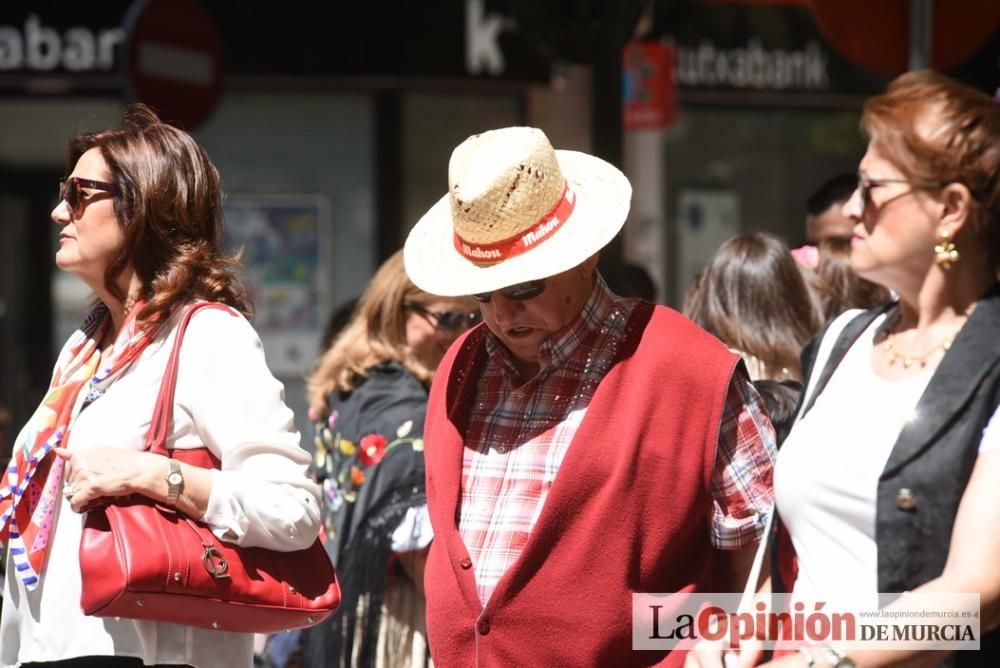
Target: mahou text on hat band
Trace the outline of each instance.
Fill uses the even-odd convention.
[[[545,241],[569,218],[575,207],[575,194],[567,182],[562,196],[554,208],[534,225],[526,231],[508,239],[489,244],[472,244],[465,241],[455,232],[454,238],[455,249],[469,261],[480,263],[494,263],[514,257]]]

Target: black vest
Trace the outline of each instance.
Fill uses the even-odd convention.
[[[958,507],[978,455],[982,432],[1000,404],[1000,286],[996,286],[981,300],[939,364],[916,407],[917,417],[901,431],[878,482],[876,518],[876,537],[878,560],[878,584],[880,592],[905,592],[938,577],[944,569]],[[805,409],[809,410],[852,344],[880,313],[889,312],[890,318],[897,305],[866,311],[848,323],[836,342]],[[1000,628],[982,637],[981,652],[956,652],[940,666],[1000,666]],[[816,337],[803,352],[803,372],[807,379],[814,365],[820,337]]]

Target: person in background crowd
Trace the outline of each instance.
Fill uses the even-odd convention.
[[[618,284],[614,285],[609,284],[609,288],[615,293],[623,297],[631,297],[643,299],[652,303],[657,303],[657,289],[649,272],[641,265],[635,263],[627,262],[623,265]]]
[[[818,257],[814,270],[806,273],[806,278],[820,317],[821,325],[829,322],[841,313],[850,309],[868,309],[887,303],[891,298],[890,292],[884,287],[860,277],[851,266],[851,243],[850,239],[826,238],[818,244]]]
[[[753,381],[754,387],[760,395],[765,405],[768,416],[774,427],[777,446],[780,448],[788,434],[794,422],[798,406],[802,396],[803,386],[800,381],[788,379],[781,380],[763,379]]]
[[[729,348],[743,357],[752,380],[801,381],[800,356],[803,347],[817,332],[820,326],[808,288],[785,242],[770,234],[758,232],[739,235],[724,242],[689,289],[685,297],[683,311],[693,322],[718,338]]]
[[[890,294],[884,287],[876,285],[859,277],[851,270],[849,261],[853,222],[842,213],[842,208],[857,186],[857,174],[844,173],[823,182],[806,201],[806,225],[807,243],[791,251],[803,272],[810,288],[822,323],[828,322],[841,312],[851,308],[868,308],[887,302]]]
[[[448,193],[412,228],[405,246],[406,271],[417,286],[433,294],[474,295],[486,322],[455,343],[444,358],[431,389],[426,427],[427,497],[434,533],[425,576],[429,646],[437,666],[599,666],[680,665],[682,653],[632,651],[632,594],[742,586],[770,511],[774,432],[737,356],[671,309],[613,295],[596,269],[599,251],[621,230],[629,208],[632,187],[622,173],[606,162],[581,152],[555,151],[541,130],[532,128],[507,128],[473,135],[455,149],[450,159]]]
[[[423,576],[427,547],[433,536],[426,512],[424,452],[424,424],[428,387],[437,366],[451,342],[481,319],[475,302],[467,297],[436,297],[414,286],[405,274],[401,250],[380,266],[353,312],[351,320],[320,359],[307,384],[316,437],[314,469],[323,486],[326,547],[338,569],[342,592],[341,607],[329,621],[305,631],[302,642],[305,665],[317,668],[359,666],[420,667],[428,664]]]
[[[336,338],[351,320],[354,314],[354,310],[358,302],[358,298],[356,297],[346,301],[339,306],[331,313],[322,333],[319,346],[319,354],[322,355],[332,345]]]
[[[255,634],[254,653],[254,665],[258,668],[290,668],[298,665],[301,658],[300,646],[301,628],[270,635],[264,634]],[[352,298],[335,308],[329,317],[320,338],[319,351],[320,356],[331,346],[336,338],[351,320],[359,298]]]
[[[791,427],[802,388],[799,356],[803,347],[818,330],[820,325],[807,286],[785,243],[775,236],[764,233],[747,233],[725,241],[686,293],[683,311],[693,322],[714,335],[743,358],[755,387],[764,400],[780,446]]]
[[[853,173],[843,173],[835,176],[822,183],[806,200],[806,244],[817,246],[823,241],[830,238],[851,239],[854,223],[842,213],[842,207],[857,186],[857,175]]]
[[[900,298],[887,306],[841,314],[805,353],[810,395],[778,458],[775,477],[779,529],[770,562],[778,567],[760,592],[785,590],[811,610],[814,603],[878,605],[877,593],[970,593],[979,594],[980,651],[859,650],[806,644],[768,664],[773,666],[860,667],[906,665],[1000,666],[1000,415],[1000,287],[997,282],[1000,229],[1000,106],[987,96],[932,71],[916,71],[899,76],[885,92],[865,103],[861,123],[870,143],[860,163],[857,187],[842,211],[855,222],[850,264],[859,275],[894,291]],[[692,666],[719,666],[719,651],[704,644],[688,656]],[[753,665],[759,654],[759,643],[743,645],[740,665]],[[889,603],[889,616],[905,602]]]
[[[316,539],[320,528],[319,487],[305,475],[310,458],[302,448],[280,385],[267,368],[260,340],[247,319],[252,309],[232,271],[237,261],[220,254],[222,194],[218,172],[203,149],[188,134],[161,122],[150,108],[137,104],[126,112],[122,128],[76,136],[69,144],[69,170],[52,216],[60,231],[56,266],[79,277],[97,296],[96,303],[59,354],[49,392],[14,442],[14,457],[0,492],[0,526],[10,541],[0,633],[0,666],[116,667],[177,664],[202,668],[252,665],[252,634],[215,631],[155,621],[85,616],[79,606],[81,587],[79,551],[84,509],[102,498],[140,494],[207,523],[219,537],[235,544],[289,551],[307,549]],[[192,317],[180,351],[170,447],[175,451],[207,450],[222,463],[220,471],[207,469],[141,450],[180,318],[190,303],[200,300],[223,303],[230,308],[205,310]]]

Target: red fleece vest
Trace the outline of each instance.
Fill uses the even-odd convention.
[[[715,339],[666,307],[639,306],[631,319],[617,360],[599,386],[551,488],[542,511],[518,561],[501,579],[484,610],[477,596],[472,565],[455,523],[461,482],[464,425],[479,370],[486,359],[483,328],[474,330],[450,350],[439,368],[431,391],[425,432],[428,504],[435,534],[425,574],[429,644],[437,668],[457,666],[609,666],[682,665],[683,654],[631,650],[632,592],[712,591],[717,569],[709,537],[711,509],[710,483],[724,401],[737,358]]]

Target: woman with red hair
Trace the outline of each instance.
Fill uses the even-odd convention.
[[[768,665],[823,667],[911,665],[1000,666],[1000,423],[1000,289],[997,282],[1000,235],[1000,106],[987,96],[934,72],[905,73],[864,106],[862,126],[870,142],[859,167],[858,187],[842,209],[855,223],[850,265],[859,276],[892,290],[899,300],[867,311],[848,311],[837,318],[805,352],[806,399],[774,468],[778,534],[770,556],[776,570],[761,592],[784,590],[813,609],[814,602],[880,605],[878,593],[977,594],[980,598],[980,651],[952,654],[925,644],[925,651],[801,645]],[[719,665],[719,654],[703,646],[689,655],[689,665]],[[741,651],[742,665],[754,665],[760,646],[756,642]],[[893,610],[906,603],[894,600],[887,606]]]

